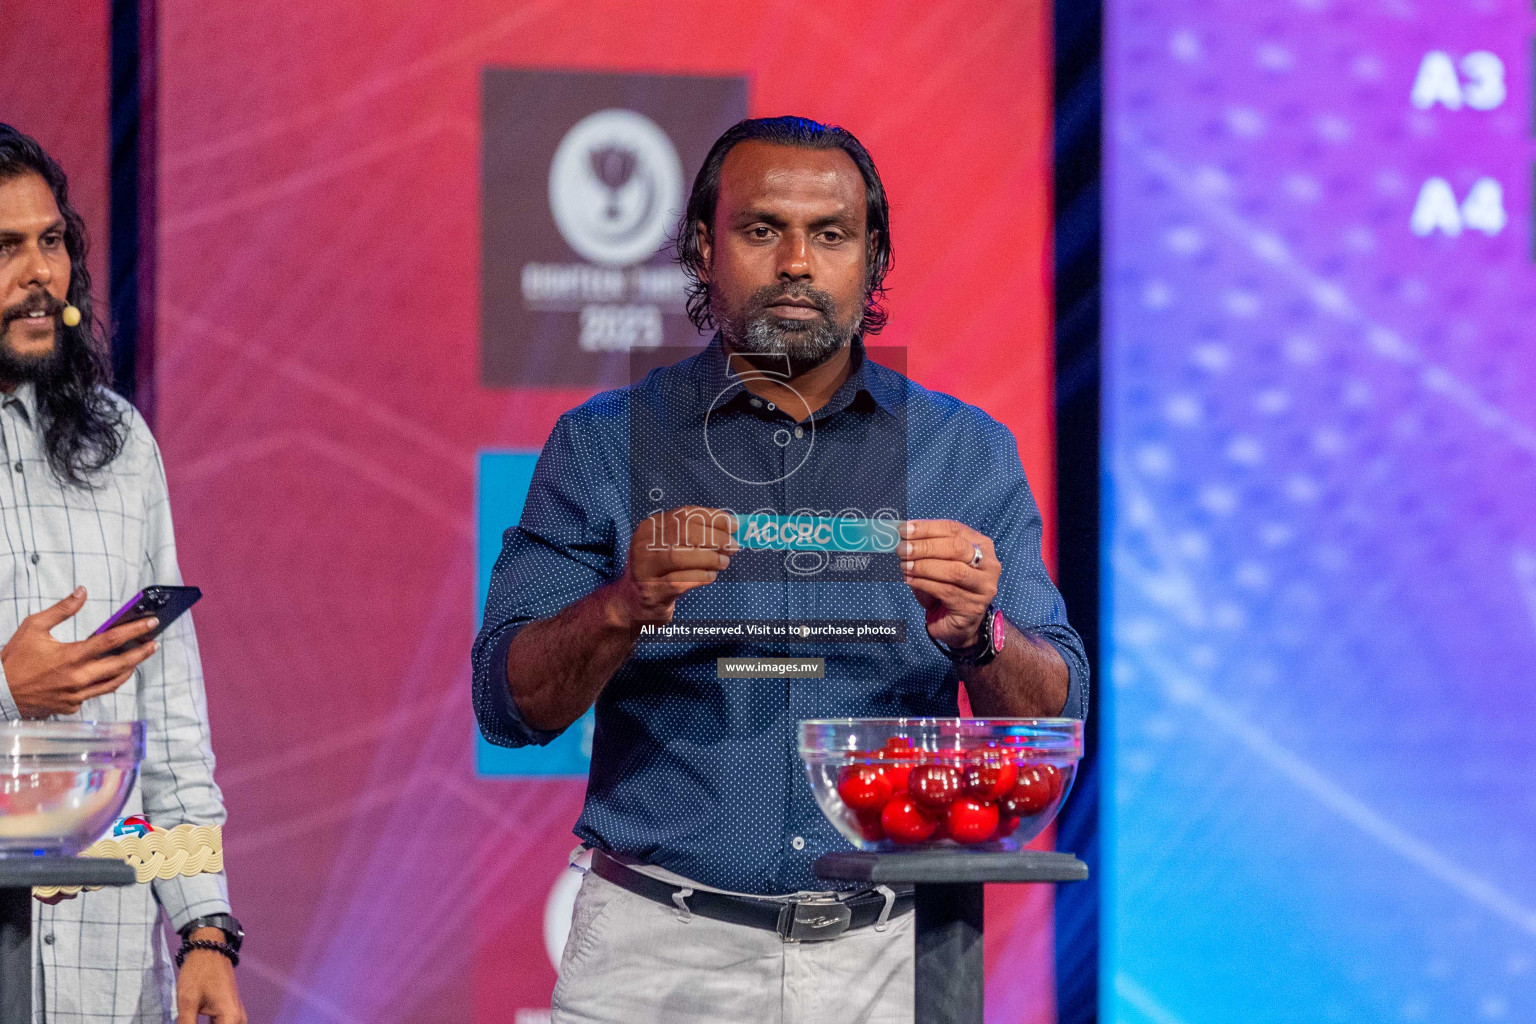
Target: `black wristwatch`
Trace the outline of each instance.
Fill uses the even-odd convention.
[[[983,666],[989,663],[1003,650],[1006,640],[1006,620],[996,605],[989,605],[982,619],[980,640],[964,648],[954,648],[934,639],[934,645],[954,663],[961,666]]]
[[[244,931],[239,921],[231,914],[216,914],[194,919],[179,930],[180,935],[185,942],[194,931],[200,928],[211,927],[220,929],[225,934],[227,943],[237,954],[244,940]]]

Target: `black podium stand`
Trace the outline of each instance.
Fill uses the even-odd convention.
[[[984,990],[983,933],[985,883],[1028,883],[1084,881],[1088,876],[1087,865],[1069,853],[1037,851],[1001,852],[933,850],[892,853],[831,853],[818,858],[813,867],[821,878],[883,884],[902,883],[915,884],[915,1024],[983,1024]]]
[[[128,885],[136,882],[136,872],[127,862],[115,859],[56,856],[0,858],[0,1024],[32,1024],[32,887],[42,885]]]

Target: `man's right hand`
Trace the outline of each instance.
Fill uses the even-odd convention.
[[[665,624],[671,621],[679,596],[712,582],[730,565],[730,556],[739,548],[734,538],[735,518],[729,512],[696,506],[687,506],[652,515],[638,525],[632,536],[624,576],[611,587],[608,609],[611,622],[633,630],[644,624]]]
[[[25,719],[74,714],[86,700],[114,691],[129,679],[136,667],[156,652],[158,644],[150,641],[120,655],[106,656],[111,651],[152,631],[159,621],[153,618],[134,621],[78,642],[63,643],[53,638],[50,631],[83,609],[86,597],[84,588],[79,588],[59,603],[23,619],[17,631],[0,650],[0,662],[11,696]]]

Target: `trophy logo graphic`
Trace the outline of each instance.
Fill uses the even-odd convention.
[[[592,151],[591,164],[593,173],[610,191],[610,199],[605,212],[607,219],[613,222],[621,216],[622,211],[617,200],[618,194],[632,177],[637,166],[638,158],[634,151],[618,146],[606,146]]]
[[[549,195],[551,211],[562,236],[576,253],[594,263],[618,269],[651,259],[663,245],[681,210],[683,177],[679,155],[666,133],[653,120],[633,110],[610,108],[593,113],[574,125],[559,144],[550,168]]]
[[[617,387],[629,382],[627,371],[634,354],[675,347],[683,358],[705,341],[685,313],[690,281],[672,258],[671,244],[691,183],[717,137],[747,114],[746,78],[491,68],[482,72],[480,251],[481,284],[480,381],[486,387]]]

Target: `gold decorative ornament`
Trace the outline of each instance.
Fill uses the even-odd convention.
[[[141,836],[129,834],[104,838],[81,852],[80,856],[123,860],[136,869],[137,883],[146,883],[156,878],[167,879],[204,873],[216,873],[223,870],[222,831],[220,826],[198,826],[184,824],[168,829],[154,829]],[[94,891],[103,886],[33,886],[33,895],[42,900],[61,896],[72,897],[84,889]]]

